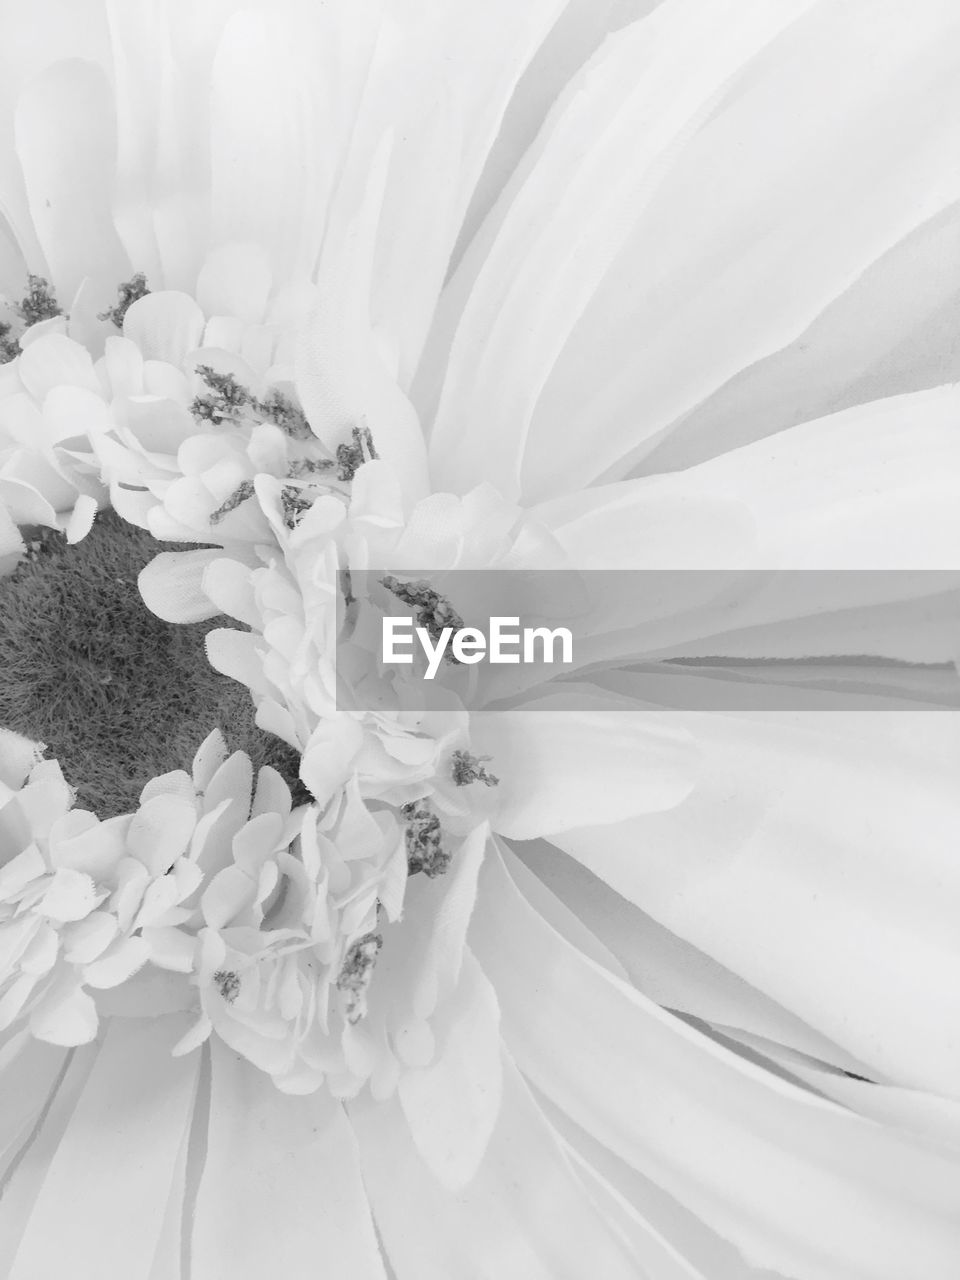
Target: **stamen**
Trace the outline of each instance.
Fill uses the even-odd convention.
[[[462,618],[444,597],[434,590],[426,580],[420,580],[409,583],[402,582],[394,576],[387,575],[380,579],[380,583],[411,608],[415,610],[418,625],[426,629],[434,644],[438,643],[444,628],[462,629],[465,624]],[[459,664],[459,660],[448,648],[443,655],[445,661]]]
[[[220,374],[209,365],[197,365],[197,371],[210,389],[211,394],[196,397],[190,407],[192,413],[199,418],[219,425],[224,419],[235,419],[242,408],[252,405],[253,397],[237,380],[232,374],[226,373]]]
[[[295,479],[319,473],[330,469],[335,465],[333,459],[317,459],[303,458],[292,462],[289,469],[288,478]]]
[[[489,756],[476,757],[466,751],[455,751],[453,755],[453,778],[456,785],[462,787],[478,781],[489,787],[498,785],[499,778],[486,770],[483,762],[493,758]]]
[[[412,875],[421,872],[432,879],[446,872],[452,859],[441,843],[442,836],[439,818],[430,810],[425,801],[404,804],[400,810],[407,820],[406,843],[408,874]]]
[[[144,272],[137,272],[129,281],[121,283],[118,287],[118,301],[114,306],[99,314],[98,319],[112,321],[118,329],[122,329],[125,316],[132,304],[150,293]]]
[[[28,274],[28,292],[18,305],[17,310],[28,327],[40,322],[63,314],[51,286],[47,280],[39,275]]]
[[[367,426],[358,427],[354,426],[351,431],[353,444],[340,444],[336,450],[336,458],[339,469],[338,478],[344,482],[351,482],[358,468],[366,462],[379,457],[374,445],[372,435]]]
[[[224,503],[211,514],[209,518],[211,524],[217,524],[228,514],[254,495],[255,490],[252,481],[242,481],[235,492],[226,499]]]
[[[234,423],[264,421],[277,426],[293,439],[314,440],[314,436],[303,411],[292,398],[272,387],[263,399],[258,399],[230,373],[218,373],[209,365],[197,365],[196,369],[211,392],[195,397],[190,407],[192,413],[199,419],[219,425],[226,420]],[[311,469],[329,468],[334,465],[331,460],[308,467],[308,460],[303,460],[304,468]]]
[[[293,438],[303,440],[314,439],[313,433],[302,410],[292,399],[275,389],[271,389],[262,401],[253,401],[254,407],[267,420],[275,424]],[[326,466],[333,465],[331,460]]]
[[[0,322],[0,364],[6,364],[17,358],[20,353],[20,347],[18,339],[9,337],[13,327],[9,324]]]
[[[313,503],[303,490],[292,485],[282,487],[280,499],[285,525],[288,529],[295,529],[302,515],[311,509]]]
[[[213,974],[213,980],[217,987],[222,998],[231,1004],[236,1000],[241,988],[241,981],[239,976],[235,971],[219,970]]]
[[[365,1016],[367,1009],[366,996],[372,977],[378,954],[383,944],[383,939],[381,934],[368,933],[353,943],[347,952],[341,971],[337,979],[337,988],[344,994],[347,1008],[346,1015],[348,1023],[354,1025]]]

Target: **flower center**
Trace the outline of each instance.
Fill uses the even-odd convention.
[[[137,590],[137,574],[159,551],[172,549],[109,512],[100,512],[89,535],[73,547],[52,530],[40,530],[14,573],[0,580],[0,725],[42,742],[58,758],[68,781],[77,793],[77,805],[105,818],[136,810],[141,789],[153,777],[182,767],[215,725],[221,729],[230,747],[250,754],[255,767],[269,763],[291,782],[296,782],[298,759],[291,747],[257,729],[248,689],[212,670],[202,643],[210,625],[240,626],[227,619],[189,626],[167,624],[147,610]]]

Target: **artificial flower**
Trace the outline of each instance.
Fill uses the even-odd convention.
[[[0,1204],[0,1256],[12,1280],[66,1272],[94,1277],[471,1276],[841,1280],[952,1276],[958,1251],[956,747],[949,717],[925,709],[927,667],[956,658],[959,406],[947,316],[956,224],[957,18],[945,0],[836,7],[827,0],[665,0],[660,4],[229,4],[59,4],[12,14],[3,85],[0,420],[4,568],[29,554],[18,527],[48,524],[81,541],[103,505],[176,548],[140,575],[144,600],[173,626],[229,614],[247,630],[211,630],[210,661],[250,689],[260,726],[295,750],[308,798],[294,806],[289,781],[264,771],[251,809],[252,766],[240,756],[146,783],[140,814],[180,814],[174,855],[131,857],[159,916],[120,915],[118,874],[143,816],[86,817],[28,741],[4,738],[4,908],[34,937],[26,978],[78,965],[84,1034],[40,1003],[2,1039],[6,1189]],[[611,570],[763,571],[730,613],[711,588],[599,600],[573,682],[512,689],[508,710],[403,712],[339,697],[332,655],[353,569],[500,567]],[[711,661],[863,656],[928,666],[845,692],[840,716],[829,687],[813,686],[814,717],[702,709],[730,686]],[[67,932],[101,913],[143,965],[101,996]],[[103,876],[63,876],[71,838],[104,856]],[[63,843],[29,799],[54,776]]]

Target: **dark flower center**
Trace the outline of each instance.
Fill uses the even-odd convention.
[[[141,789],[152,777],[177,769],[189,769],[194,752],[213,727],[220,727],[231,750],[245,750],[256,767],[271,764],[300,793],[297,753],[280,740],[257,729],[248,689],[210,668],[202,640],[211,626],[240,626],[225,618],[188,626],[167,624],[147,610],[137,588],[137,574],[159,552],[176,548],[121,520],[112,512],[100,512],[88,537],[71,547],[58,532],[35,529],[29,551],[12,575],[0,579],[0,725],[42,742],[59,761],[67,780],[77,793],[77,805],[105,818],[136,810]]]

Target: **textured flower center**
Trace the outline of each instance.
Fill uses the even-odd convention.
[[[487,567],[510,557],[525,528],[521,514],[488,487],[466,496],[429,495],[409,511],[397,468],[362,415],[333,425],[308,421],[294,374],[301,314],[286,301],[263,326],[202,309],[198,300],[179,291],[153,291],[141,273],[118,288],[117,304],[98,316],[62,313],[46,282],[34,277],[6,335],[13,364],[1,388],[11,424],[7,463],[18,525],[64,523],[71,540],[47,533],[0,586],[0,724],[42,741],[58,760],[37,764],[23,790],[20,863],[0,888],[0,918],[20,919],[26,902],[46,904],[30,917],[46,969],[18,962],[14,1003],[38,1036],[63,1044],[83,1043],[97,1032],[96,990],[122,984],[148,962],[195,992],[196,1021],[174,1052],[188,1052],[214,1033],[292,1093],[327,1087],[336,1097],[389,1096],[405,1070],[430,1063],[452,992],[496,797],[497,762],[471,752],[469,716],[458,701],[411,711],[370,647],[384,609],[408,608],[431,635],[462,619],[434,582],[388,571],[403,564]]]
[[[232,748],[246,751],[257,765],[270,763],[287,777],[296,778],[296,755],[287,745],[255,728],[248,690],[209,667],[202,642],[209,625],[175,626],[161,621],[144,606],[137,589],[137,574],[157,552],[170,548],[109,512],[101,512],[87,538],[71,547],[61,535],[45,530],[30,543],[30,551],[13,574],[0,580],[0,724],[46,744],[77,793],[77,804],[104,818],[135,810],[141,789],[151,777],[184,767],[214,725],[220,728]]]

